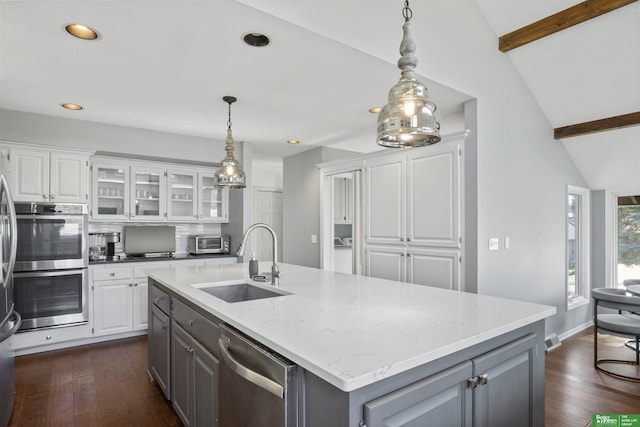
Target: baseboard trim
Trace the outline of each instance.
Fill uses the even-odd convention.
[[[559,335],[560,342],[572,336],[577,334],[590,327],[594,324],[592,320],[586,322]]]

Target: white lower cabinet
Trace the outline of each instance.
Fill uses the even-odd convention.
[[[143,270],[150,268],[158,268],[169,267],[169,262],[148,262],[143,263],[119,264],[91,266],[92,289],[94,294],[93,302],[94,315],[94,335],[99,336],[147,330],[148,326],[148,290],[147,277]]]

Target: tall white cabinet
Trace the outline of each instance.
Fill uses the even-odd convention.
[[[431,146],[392,154],[365,160],[365,269],[368,276],[408,282],[454,290],[464,290],[460,273],[462,260],[461,250],[460,161],[462,154],[459,141],[451,141]]]

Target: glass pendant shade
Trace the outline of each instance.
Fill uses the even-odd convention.
[[[220,166],[216,171],[214,175],[214,185],[221,188],[225,187],[234,188],[246,188],[246,177],[244,172],[241,167],[240,162],[234,158],[233,154],[234,148],[234,142],[231,130],[231,103],[235,102],[237,98],[226,96],[222,99],[229,104],[229,117],[225,149],[226,151],[226,156],[222,161]]]
[[[417,59],[415,55],[415,45],[411,35],[409,22],[411,14],[407,1],[405,3],[405,23],[403,27],[403,37],[400,48],[401,57],[397,63],[401,71],[401,77],[398,83],[391,88],[388,95],[388,102],[381,110],[378,116],[377,127],[377,144],[386,147],[394,148],[415,147],[430,145],[440,141],[440,124],[436,105],[428,99],[427,87],[416,79],[414,71],[417,64]]]

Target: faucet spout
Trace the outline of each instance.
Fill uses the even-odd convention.
[[[237,256],[243,256],[245,249],[246,242],[249,236],[255,229],[262,228],[266,230],[271,234],[272,238],[272,245],[273,261],[271,269],[271,284],[276,287],[279,283],[279,279],[280,271],[277,264],[277,253],[278,255],[277,246],[277,237],[275,232],[272,227],[266,224],[262,223],[255,223],[248,228],[245,232],[241,243],[239,247],[237,252]]]

